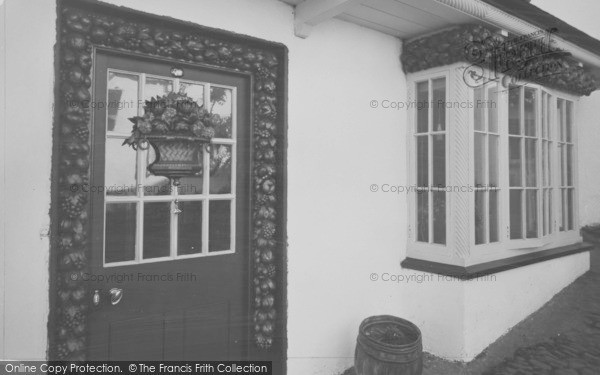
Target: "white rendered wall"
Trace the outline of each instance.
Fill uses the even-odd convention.
[[[581,226],[596,224],[600,224],[600,117],[597,112],[600,107],[600,92],[597,91],[588,97],[582,97],[580,101],[577,116],[578,137],[579,147],[579,196],[580,222]]]
[[[4,297],[2,304],[4,333],[2,358],[19,359],[42,359],[46,358],[48,302],[48,237],[41,237],[40,233],[47,230],[49,224],[50,184],[54,75],[54,57],[56,5],[53,1],[41,0],[30,0],[26,1],[6,0],[2,25],[5,29],[5,65],[2,70],[5,79],[4,118],[6,123],[2,125],[2,162],[4,169],[2,188],[4,223],[2,230],[3,272],[2,270]]]
[[[484,277],[480,280],[475,279],[464,282],[465,290],[465,330],[464,335],[465,341],[464,352],[458,353],[461,360],[471,360],[480,353],[490,344],[504,334],[512,327],[540,308],[556,294],[590,269],[589,253],[585,252],[495,274],[492,279]]]
[[[202,0],[109,0],[115,4],[282,43],[289,47],[288,150],[288,306],[288,375],[334,375],[352,365],[358,326],[364,317],[377,314],[392,314],[409,319],[421,327],[425,351],[448,358],[468,359],[477,348],[486,346],[469,336],[473,326],[465,317],[472,316],[479,319],[498,307],[493,304],[467,309],[483,292],[460,281],[401,269],[399,263],[405,256],[406,230],[406,193],[381,192],[384,184],[406,185],[406,111],[381,107],[406,100],[406,84],[399,60],[401,42],[393,37],[336,20],[317,26],[307,39],[298,39],[293,32],[293,8],[277,0]],[[12,200],[6,202],[11,221],[6,224],[6,264],[10,269],[5,278],[7,306],[4,324],[7,334],[5,356],[40,358],[45,354],[48,286],[47,240],[40,240],[39,232],[48,220],[50,164],[50,147],[55,9],[52,1],[36,0],[39,6],[30,6],[31,2],[7,0],[14,15],[8,26],[13,37],[7,86],[13,95],[7,103],[8,135],[6,192]],[[491,342],[561,288],[545,279],[554,277],[557,284],[566,285],[580,269],[558,260],[555,267],[567,271],[570,277],[556,278],[552,273],[542,273],[546,263],[535,266],[538,284],[527,287],[497,283],[497,293],[520,300],[540,292],[539,301],[524,309],[517,309],[509,319],[496,321],[484,339]],[[530,269],[525,268],[513,271],[511,280],[527,279]],[[18,104],[34,97],[36,108],[20,112]],[[36,149],[35,154],[16,150]],[[378,186],[379,192],[370,191],[373,184]]]
[[[3,0],[0,0],[0,268],[1,272],[0,277],[0,359],[4,357],[5,348],[4,335],[4,329],[5,321],[4,316],[5,304],[4,295],[5,285],[4,281],[5,277],[5,263],[4,259],[5,253],[4,239],[5,197],[4,187],[5,183],[4,176],[4,153],[6,140],[4,133],[6,127],[5,110],[5,53],[5,5]]]

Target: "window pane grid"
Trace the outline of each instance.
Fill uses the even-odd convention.
[[[540,229],[544,232],[543,220],[539,220],[540,215],[543,215],[543,208],[539,203],[542,198],[542,181],[548,164],[539,143],[548,133],[546,108],[543,102],[548,99],[534,88],[519,86],[511,86],[509,96],[509,148],[510,202],[509,206],[510,214],[510,239],[527,239],[539,237]],[[537,103],[542,102],[541,108]]]
[[[196,194],[180,195],[177,190],[170,185],[166,188],[166,195],[158,195],[146,194],[148,177],[155,177],[148,174],[147,168],[150,151],[136,150],[135,173],[136,183],[132,186],[125,186],[124,189],[135,189],[135,194],[131,196],[116,196],[105,194],[105,212],[108,204],[135,204],[135,257],[125,260],[115,258],[114,262],[105,258],[105,265],[110,266],[162,259],[166,260],[178,258],[178,247],[179,218],[175,210],[177,201],[180,208],[186,202],[201,204],[201,223],[202,251],[195,254],[179,254],[183,255],[209,255],[209,202],[229,201],[229,245],[218,251],[226,253],[235,249],[233,232],[235,234],[235,168],[236,146],[236,93],[235,88],[200,82],[185,81],[185,86],[197,85],[194,96],[203,100],[203,104],[208,110],[216,104],[211,102],[211,85],[228,92],[229,115],[231,134],[222,133],[232,138],[213,138],[212,148],[227,145],[230,159],[229,192],[225,194],[210,194],[211,156],[207,150],[203,149],[202,193]],[[137,96],[146,100],[153,96],[166,94],[171,91],[178,92],[180,87],[179,79],[136,73],[124,72],[138,78]],[[168,236],[167,245],[169,249],[152,250],[144,249],[145,221],[150,220],[148,207],[162,207],[158,218],[168,226],[169,234],[160,236],[161,240]],[[106,130],[106,140],[124,140],[129,134]],[[137,116],[143,115],[143,106],[137,106]],[[168,211],[164,211],[166,206],[155,206],[168,203]],[[111,155],[106,154],[107,165]],[[107,249],[105,240],[105,257]],[[105,213],[105,223],[108,217]],[[147,91],[147,84],[151,85]]]
[[[552,96],[546,92],[542,90],[542,128],[540,158],[542,163],[541,170],[542,175],[541,180],[542,194],[541,198],[542,202],[541,212],[542,218],[542,236],[546,236],[553,233],[552,198],[552,156],[553,150],[551,116],[551,104]]]
[[[560,136],[558,141],[559,167],[560,174],[558,191],[559,195],[559,212],[557,216],[559,223],[559,231],[570,231],[574,229],[574,197],[573,158],[574,148],[572,132],[573,114],[573,102],[568,100],[559,98],[557,101],[557,125],[560,130],[559,132]]]
[[[446,241],[446,104],[446,78],[435,78],[416,83],[417,101],[415,132],[416,160],[416,167],[417,195],[415,199],[416,207],[416,241],[444,245]]]
[[[497,120],[498,112],[498,103],[497,86],[474,88],[474,163],[475,167],[474,174],[474,215],[475,245],[492,243],[499,241],[498,234],[498,203],[499,190],[498,161],[498,146],[499,138],[497,134],[498,130]]]
[[[501,241],[510,248],[526,248],[544,246],[556,240],[566,241],[572,238],[558,232],[573,230],[577,222],[575,209],[577,176],[575,167],[576,159],[574,116],[575,107],[573,101],[560,97],[560,93],[533,83],[527,85],[511,87],[499,108],[482,110],[476,104],[471,119],[474,123],[470,130],[470,146],[475,160],[471,162],[473,191],[469,209],[474,220],[471,245],[482,245],[476,248],[484,255],[501,248],[491,243]],[[445,191],[434,183],[435,143],[432,137],[436,135],[434,99],[432,78],[414,83],[420,87],[420,96],[429,103],[424,106],[426,115],[421,115],[420,128],[414,123],[414,140],[423,146],[417,148],[417,171],[416,176],[423,191],[416,204],[425,211],[425,215],[417,213],[417,226],[423,223],[425,231],[417,235],[417,241],[434,244],[432,227],[435,215],[436,198],[433,193]],[[498,97],[497,93],[487,85],[482,89],[474,88],[470,94],[475,103],[488,101]],[[505,169],[506,159],[494,167],[495,157],[508,157],[508,165]],[[497,225],[503,228],[496,233],[492,230]]]

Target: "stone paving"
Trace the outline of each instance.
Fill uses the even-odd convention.
[[[567,319],[577,320],[579,324],[572,326],[566,331],[542,342],[530,346],[518,348],[512,356],[493,368],[483,371],[482,375],[526,375],[530,374],[567,375],[600,375],[600,272],[591,272],[574,282],[566,293],[558,298],[581,302],[578,306],[573,306],[573,315],[563,317]],[[569,298],[568,293],[580,295]],[[562,311],[563,315],[568,311]]]
[[[507,360],[500,365],[483,373],[485,375],[508,375],[531,374],[568,375],[595,375],[600,374],[600,350],[597,348],[591,348],[582,342],[573,340],[567,337],[554,338],[547,342],[538,344],[530,347],[518,349],[513,357]]]

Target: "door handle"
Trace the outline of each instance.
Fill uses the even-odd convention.
[[[123,294],[123,290],[120,288],[113,288],[109,290],[111,305],[116,305],[122,300]]]
[[[111,289],[110,289],[108,294],[110,298],[110,301],[111,305],[116,305],[122,300],[123,296],[123,290],[120,288],[113,288]],[[92,302],[95,307],[96,307],[100,306],[102,302],[101,291],[96,289],[92,297]]]
[[[101,299],[100,296],[100,291],[96,289],[94,292],[92,299],[93,305],[97,307],[98,305],[99,307]]]

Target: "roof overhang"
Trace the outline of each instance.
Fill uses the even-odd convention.
[[[281,0],[295,6],[295,34],[302,38],[308,37],[313,27],[332,18],[337,18],[377,30],[404,39],[412,38],[451,26],[463,23],[482,23],[499,28],[516,35],[528,35],[545,31],[542,28],[481,0],[293,0]],[[552,42],[555,47],[569,52],[596,75],[600,77],[600,55],[556,35],[552,35]]]
[[[471,17],[457,10],[453,10],[432,0],[285,0],[281,0],[295,6],[295,32],[297,36],[304,38],[308,37],[313,27],[330,19],[335,18],[356,24],[404,39],[417,36],[434,30],[464,23],[473,22]]]

